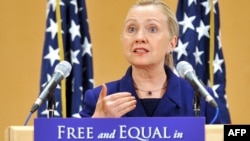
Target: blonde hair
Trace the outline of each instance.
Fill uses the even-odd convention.
[[[179,33],[179,28],[177,20],[175,15],[167,4],[161,0],[137,0],[135,3],[131,8],[138,7],[136,6],[141,6],[154,5],[160,7],[164,15],[166,15],[167,19],[167,23],[169,30],[171,39],[172,38],[175,36],[178,37]],[[166,54],[165,59],[165,64],[169,66],[171,68],[173,68],[173,64],[174,66],[172,51],[170,54]]]

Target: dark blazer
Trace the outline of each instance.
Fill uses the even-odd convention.
[[[153,114],[153,117],[171,117],[176,116],[180,117],[189,116],[195,116],[193,108],[194,90],[191,84],[186,80],[182,78],[177,76],[169,67],[165,66],[165,70],[167,75],[168,83],[165,95],[162,98],[159,102]],[[106,83],[108,91],[108,95],[117,92],[129,92],[136,97],[137,103],[136,108],[130,112],[129,112],[122,117],[145,117],[147,116],[142,104],[136,93],[135,89],[133,85],[132,74],[132,67],[129,67],[125,75],[119,80],[114,81]],[[80,112],[81,117],[89,117],[93,115],[96,105],[99,94],[101,90],[101,86],[86,91],[84,98],[83,108]],[[211,122],[216,114],[216,109],[206,102],[203,97],[200,98],[201,104],[200,116],[205,117],[207,124]],[[213,96],[212,89],[207,87],[208,91]],[[219,117],[212,123],[220,123]]]

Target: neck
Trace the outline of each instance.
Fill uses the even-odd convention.
[[[162,86],[164,82],[165,82],[167,78],[166,73],[164,68],[159,69],[155,69],[149,68],[143,69],[133,68],[132,75],[133,79],[136,84],[137,85],[142,87],[143,85],[146,89],[147,88],[151,86]]]
[[[133,68],[132,75],[133,80],[134,82],[134,86],[136,90],[137,94],[140,98],[145,98],[149,97],[152,98],[152,97],[156,98],[160,98],[165,92],[167,85],[167,76],[164,67],[160,68],[162,69],[145,68],[143,69]]]

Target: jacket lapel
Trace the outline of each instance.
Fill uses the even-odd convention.
[[[173,112],[181,108],[181,103],[180,88],[178,78],[176,78],[177,76],[170,72],[168,72],[168,84],[165,95],[163,97],[160,101],[157,107],[153,116],[173,116],[170,114],[174,114],[176,112]]]
[[[121,92],[123,91],[125,91],[123,92],[128,91],[132,92],[132,95],[135,96],[136,100],[137,100],[137,104],[135,109],[128,113],[123,116],[128,117],[146,117],[146,112],[145,112],[143,107],[141,103],[139,98],[136,93],[133,85],[132,74],[132,67],[129,67],[129,68],[126,73],[124,77],[121,79],[119,88]]]
[[[166,72],[168,76],[168,85],[166,91],[166,92],[163,97],[160,101],[155,111],[153,116],[164,116],[171,115],[168,113],[173,113],[173,110],[179,109],[181,106],[181,101],[180,92],[179,88],[180,88],[178,79],[176,75],[167,67],[165,67]],[[132,111],[128,113],[125,115],[124,116],[130,117],[134,116],[139,117],[145,117],[147,116],[145,111],[139,98],[136,93],[133,85],[132,74],[132,69],[130,66],[124,77],[121,79],[119,87],[120,90],[118,91],[128,91],[132,92],[132,95],[136,97],[137,103],[136,108]]]

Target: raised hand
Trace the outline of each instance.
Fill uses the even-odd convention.
[[[120,92],[108,95],[107,94],[107,88],[105,84],[104,85],[103,83],[101,92],[100,92],[96,107],[95,111],[92,117],[94,118],[99,117],[112,117],[117,118],[122,116],[128,112],[132,110],[136,107],[136,101],[134,96],[131,96],[131,93],[127,92]]]

